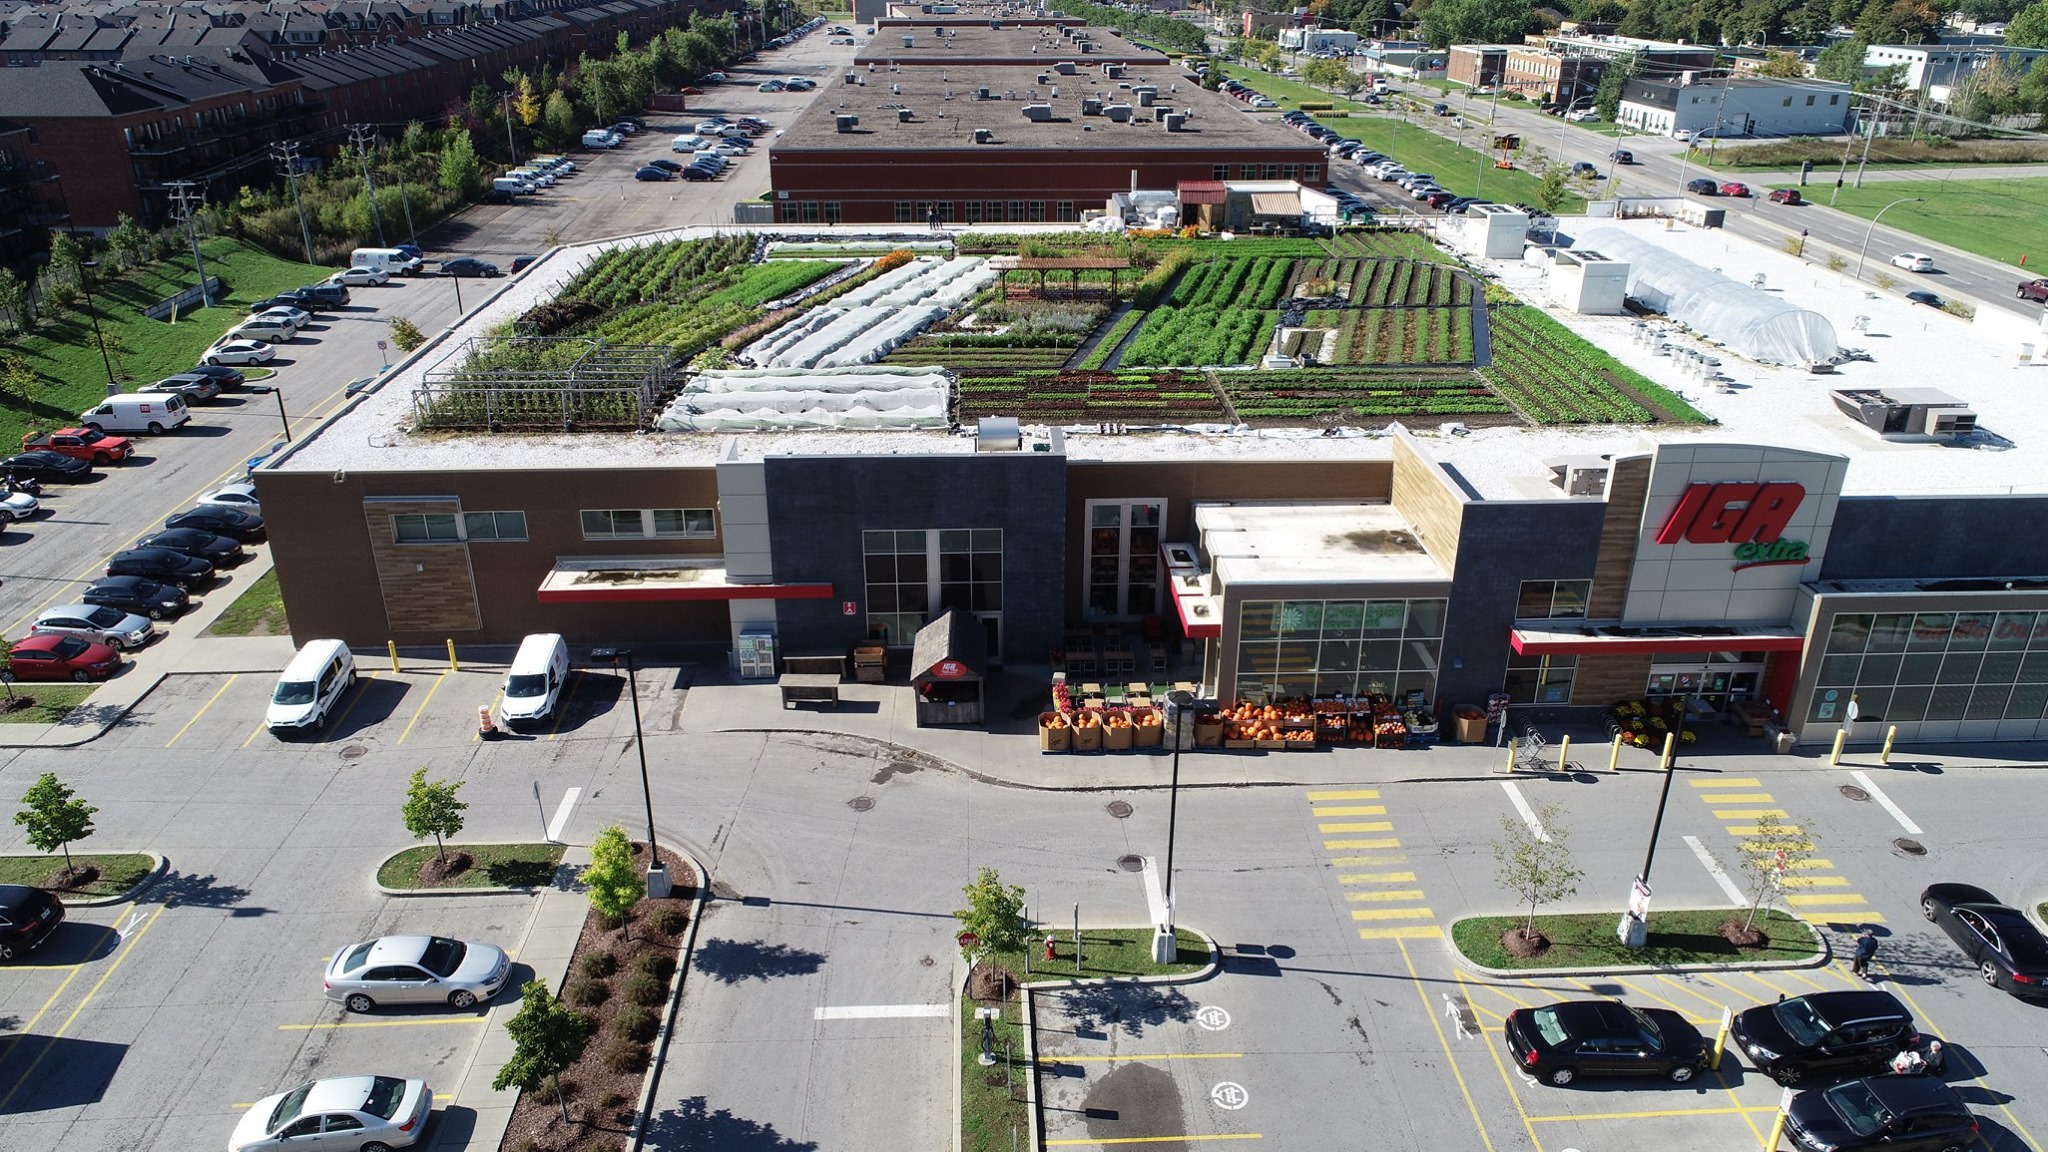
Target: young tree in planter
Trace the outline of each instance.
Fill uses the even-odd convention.
[[[458,835],[464,827],[467,804],[456,797],[463,781],[427,781],[425,768],[421,767],[412,775],[402,813],[405,827],[418,840],[430,835],[435,838],[438,858],[445,866],[447,859],[443,838]]]
[[[91,818],[99,809],[76,798],[74,790],[60,782],[54,774],[45,772],[22,797],[24,809],[14,815],[14,823],[25,828],[27,841],[39,852],[63,851],[67,873],[73,866],[68,850],[69,843],[87,838],[95,831]]]
[[[979,939],[978,947],[985,953],[1013,950],[1027,946],[1021,917],[1024,895],[1021,886],[1003,884],[996,869],[983,866],[974,882],[964,886],[963,890],[968,899],[968,907],[953,912],[964,930],[973,932]]]
[[[1793,824],[1783,821],[1779,816],[1767,814],[1757,817],[1755,830],[1738,841],[1740,866],[1747,876],[1751,902],[1741,928],[1745,934],[1753,930],[1755,920],[1766,902],[1782,889],[1783,876],[1816,855],[1816,836],[1809,821]]]
[[[623,829],[615,825],[601,831],[591,845],[591,861],[581,876],[588,890],[590,903],[601,915],[620,921],[622,934],[629,934],[629,917],[633,908],[645,894],[645,880],[634,865],[632,847]]]
[[[1535,921],[1538,907],[1576,894],[1576,883],[1585,874],[1575,866],[1568,844],[1569,832],[1559,824],[1561,805],[1547,804],[1537,809],[1537,822],[1545,832],[1540,835],[1516,814],[1501,815],[1502,836],[1491,844],[1498,865],[1497,882],[1515,893],[1529,908],[1528,918],[1520,933],[1525,943],[1536,941]]]
[[[522,1090],[535,1090],[547,1081],[553,1083],[565,1124],[571,1122],[557,1075],[579,1060],[588,1042],[591,1023],[552,994],[544,981],[534,980],[522,986],[522,1009],[506,1024],[516,1050],[493,1078],[494,1091],[516,1086]]]

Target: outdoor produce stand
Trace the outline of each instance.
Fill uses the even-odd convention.
[[[919,727],[959,724],[979,724],[985,721],[984,670],[986,659],[985,633],[980,620],[959,611],[950,611],[920,629],[914,640],[911,665],[911,687],[916,696],[916,719]]]

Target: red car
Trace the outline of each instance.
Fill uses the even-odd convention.
[[[31,636],[15,644],[11,650],[12,676],[17,681],[55,681],[68,680],[80,682],[106,679],[121,665],[121,658],[115,650],[106,644],[91,642],[70,634],[45,633]]]
[[[1735,197],[1749,197],[1753,194],[1747,185],[1737,182],[1730,182],[1721,184],[1719,191],[1721,195]]]
[[[1797,189],[1789,188],[1775,189],[1768,194],[1768,198],[1771,202],[1796,206],[1804,203],[1801,194]]]
[[[685,85],[678,90],[680,94],[687,96],[694,95],[704,95],[703,90],[694,86]]]

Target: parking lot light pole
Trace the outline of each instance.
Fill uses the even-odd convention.
[[[292,442],[292,437],[281,388],[273,386],[251,386],[246,390],[255,394],[270,394],[276,397],[280,419],[283,426],[284,437],[287,443]]]
[[[636,668],[631,649],[597,648],[592,650],[593,659],[608,660],[615,666],[620,659],[624,660],[628,676],[635,740],[642,780],[648,830],[649,860],[647,872],[647,895],[653,898],[666,898],[671,892],[670,881],[660,859],[656,839],[651,794],[640,711],[638,704]]]
[[[1876,213],[1867,229],[1861,246],[1854,278],[1860,281],[1861,273],[1864,267],[1868,247],[1878,222],[1886,212],[1900,204],[1911,202],[1925,202],[1923,197],[1909,197],[1896,200],[1888,204]]]

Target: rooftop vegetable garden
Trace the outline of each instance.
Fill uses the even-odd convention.
[[[991,415],[1015,416],[1027,421],[1058,423],[1223,423],[1229,420],[1216,388],[1204,373],[1164,372],[1097,372],[961,374],[957,387],[957,419],[964,422]]]

